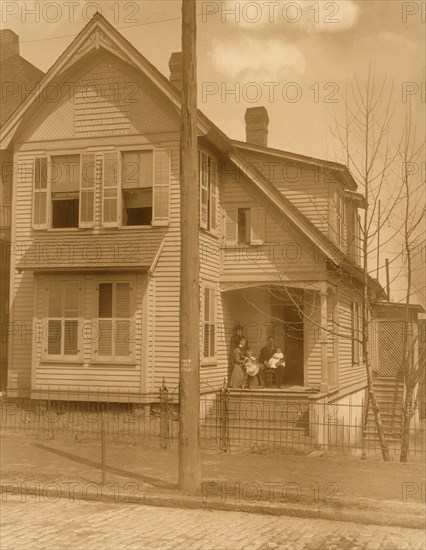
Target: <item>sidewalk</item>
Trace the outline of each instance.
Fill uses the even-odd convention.
[[[294,456],[273,454],[263,455],[245,451],[222,454],[218,451],[202,451],[202,490],[199,496],[188,496],[179,491],[177,485],[178,473],[177,452],[106,443],[106,483],[102,486],[100,443],[75,443],[34,438],[27,435],[8,434],[1,437],[1,465],[3,501],[7,500],[7,494],[31,494],[37,498],[54,502],[58,498],[136,502],[167,506],[255,511],[255,512],[352,521],[375,524],[425,528],[425,464],[418,462],[405,464],[366,460],[354,457]]]

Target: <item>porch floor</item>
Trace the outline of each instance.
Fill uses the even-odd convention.
[[[239,393],[246,394],[254,393],[255,394],[264,393],[268,394],[272,393],[287,394],[300,394],[311,395],[316,394],[321,392],[318,389],[304,386],[296,385],[286,385],[278,389],[278,386],[268,387],[246,388],[229,388],[229,391],[233,394]]]

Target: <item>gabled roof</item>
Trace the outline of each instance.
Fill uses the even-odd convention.
[[[76,37],[49,70],[34,93],[30,95],[3,127],[0,132],[0,144],[2,149],[7,147],[18,129],[23,117],[38,103],[48,85],[76,63],[103,48],[141,71],[173,105],[180,113],[181,93],[127,40],[100,14],[96,13],[91,20]],[[348,265],[351,273],[359,279],[358,268],[348,260],[340,249],[333,243],[288,200],[268,179],[257,173],[250,166],[242,153],[243,149],[255,147],[230,139],[211,121],[200,111],[198,111],[198,131],[215,147],[223,154],[288,218],[290,222],[328,258],[337,265]],[[354,182],[346,167],[333,162],[340,174],[345,174],[348,179],[348,187],[353,188]],[[282,151],[266,148],[257,148],[269,154],[282,155],[291,155]],[[317,159],[292,154],[301,161],[319,162]]]
[[[71,66],[102,48],[132,65],[150,79],[156,86],[180,112],[180,94],[176,88],[128,41],[100,14],[96,13],[90,21],[76,37],[64,52],[59,57],[46,74],[34,93],[30,95],[4,126],[0,132],[1,149],[7,148],[19,126],[22,118],[34,104],[39,103],[49,83],[55,80]],[[204,134],[209,130],[200,119],[199,124]]]
[[[255,145],[237,140],[232,140],[232,144],[243,152],[247,151],[255,153],[262,154],[272,157],[280,158],[281,160],[297,162],[320,167],[325,170],[331,170],[341,182],[344,187],[354,191],[357,189],[357,185],[353,177],[346,166],[346,165],[339,163],[286,151],[274,148]]]

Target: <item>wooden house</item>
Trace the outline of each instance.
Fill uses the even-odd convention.
[[[154,401],[164,377],[171,388],[178,385],[179,283],[179,197],[180,54],[171,55],[169,80],[164,77],[98,13],[52,66],[38,88],[2,129],[1,143],[13,156],[15,165],[12,219],[11,322],[8,394],[38,397],[48,386],[67,398],[80,388],[97,390],[102,394],[119,389],[130,394],[148,393]],[[364,206],[353,179],[346,166],[270,148],[267,144],[269,117],[262,106],[246,110],[247,142],[231,140],[200,112],[198,122],[199,150],[199,225],[201,268],[200,356],[202,392],[209,393],[220,387],[228,374],[230,344],[235,324],[240,323],[254,353],[258,354],[268,335],[273,334],[277,345],[284,346],[298,395],[329,401],[362,403],[367,383],[360,344],[362,271],[358,259],[358,210]],[[382,288],[371,279],[372,291],[378,298]]]

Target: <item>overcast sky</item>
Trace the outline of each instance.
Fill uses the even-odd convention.
[[[319,157],[332,157],[334,152],[327,138],[327,124],[340,93],[356,74],[361,78],[371,61],[377,80],[386,75],[394,83],[396,97],[402,105],[403,82],[413,82],[415,88],[425,81],[425,25],[422,21],[421,2],[335,0],[330,2],[296,1],[226,1],[227,11],[221,11],[223,2],[198,1],[198,78],[200,107],[227,135],[244,140],[244,111],[249,106],[264,105],[268,110],[271,120],[269,142],[271,146]],[[7,2],[2,2],[2,27],[12,29],[20,35],[22,55],[45,72],[91,17],[97,4],[104,16],[162,72],[168,76],[168,62],[171,52],[180,50],[180,1],[174,0],[56,2],[50,0],[19,2]],[[421,90],[410,96],[416,112],[421,114]],[[233,88],[237,94],[229,93]]]
[[[424,136],[425,114],[425,2],[391,0],[275,1],[228,0],[227,2],[198,1],[198,73],[199,107],[224,131],[232,138],[245,140],[244,114],[247,107],[264,105],[270,114],[269,145],[280,149],[332,160],[342,160],[328,131],[333,119],[333,111],[342,108],[341,94],[357,75],[361,82],[370,64],[378,86],[385,76],[394,86],[396,113],[394,125],[396,133],[406,110],[410,108],[418,125],[418,136]],[[171,52],[180,50],[181,0],[109,1],[38,1],[14,2],[3,0],[1,6],[2,28],[10,28],[20,35],[22,56],[44,71],[48,69],[92,16],[96,8],[144,55],[165,75],[169,77],[168,62]]]

